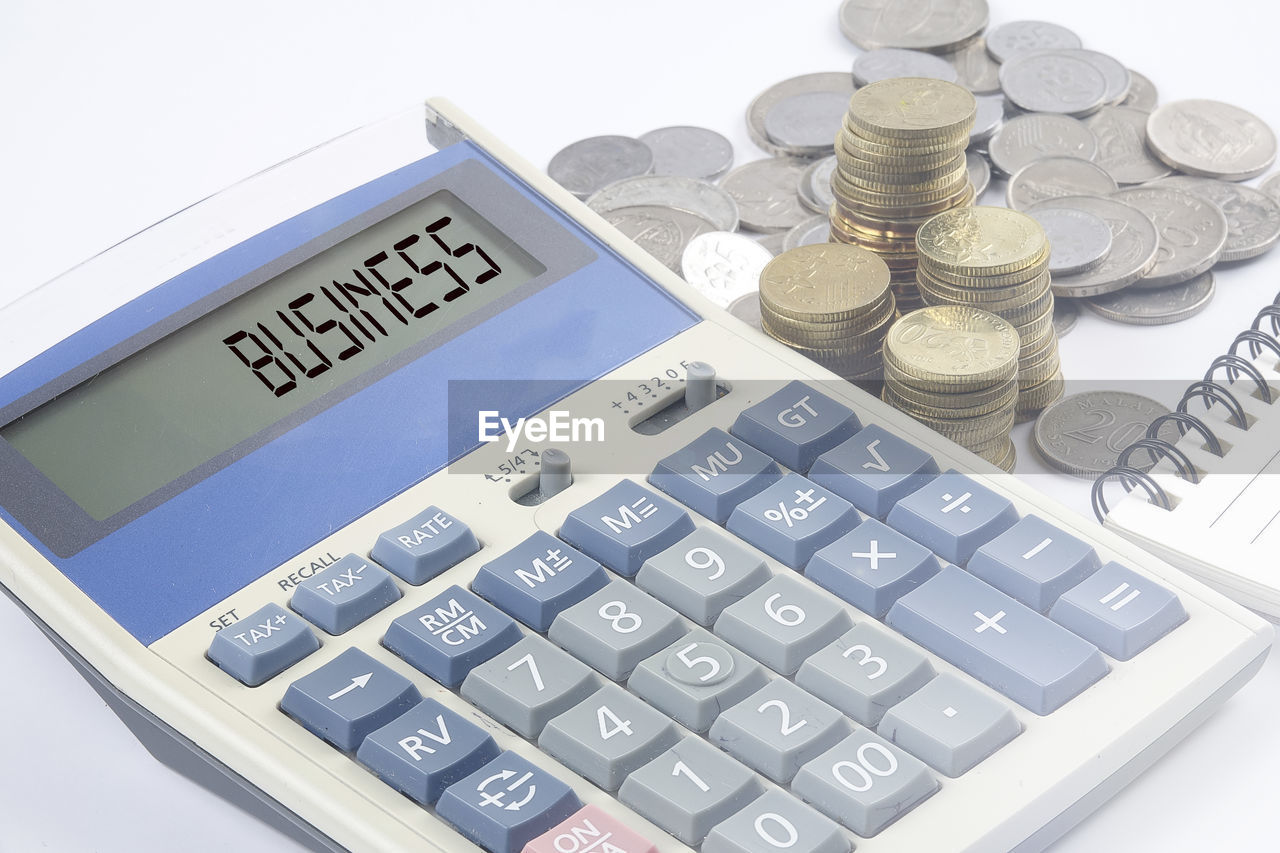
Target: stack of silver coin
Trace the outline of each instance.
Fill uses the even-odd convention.
[[[760,275],[759,307],[762,331],[850,381],[866,385],[877,383],[881,375],[881,352],[886,331],[897,315],[888,266],[873,253],[855,246],[828,243],[799,247],[783,253],[767,263]]]
[[[884,401],[1008,472],[1016,465],[1016,452],[1010,437],[1018,401],[1019,337],[1013,325],[991,313],[971,306],[951,305],[928,307],[905,314],[890,327],[884,346]]]
[[[916,230],[936,213],[971,204],[974,198],[965,153],[977,108],[975,97],[961,86],[937,79],[912,77],[881,80],[863,87],[854,94],[836,144],[837,167],[831,180],[835,200],[830,213],[832,242],[855,244],[879,254],[892,273],[892,288],[900,308],[905,311],[924,304],[916,287]]]
[[[1053,322],[1054,300],[1049,269],[1050,245],[1040,224],[1028,215],[1004,208],[979,206],[939,214],[923,225],[916,236],[919,255],[918,286],[927,304],[970,306],[993,312],[1014,326],[1019,336],[1017,421],[1029,420],[1064,393],[1057,336]]]

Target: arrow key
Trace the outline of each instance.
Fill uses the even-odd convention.
[[[392,721],[421,701],[419,691],[410,681],[356,648],[349,648],[325,665],[292,683],[287,690],[279,707],[308,730],[344,751],[354,751],[368,734]]]
[[[526,844],[567,819],[582,807],[581,801],[568,785],[509,749],[473,773],[450,786],[437,803],[437,815],[447,821],[465,837],[491,853],[519,853]]]

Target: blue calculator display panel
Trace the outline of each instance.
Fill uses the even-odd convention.
[[[334,531],[442,468],[471,447],[450,447],[448,423],[468,414],[446,411],[449,380],[535,379],[548,381],[487,383],[485,387],[506,389],[504,399],[484,400],[484,407],[520,416],[535,412],[693,325],[700,319],[535,194],[471,142],[460,142],[281,223],[172,279],[99,320],[0,380],[0,515],[136,639],[147,645]],[[225,404],[225,420],[245,423],[212,444],[206,457],[179,454],[170,476],[130,482],[124,500],[73,464],[55,472],[28,446],[40,440],[34,429],[23,435],[23,416],[84,392],[85,383],[174,350],[189,354],[185,334],[222,309],[225,313],[274,287],[267,306],[290,304],[331,281],[284,280],[322,253],[352,244],[363,256],[372,244],[358,242],[382,222],[437,200],[505,238],[505,282],[493,276],[491,293],[476,274],[469,290],[455,293],[456,310],[412,317],[426,297],[385,303],[380,312],[399,310],[409,328],[375,354],[361,352],[306,389],[317,362],[293,366],[292,379],[263,365],[262,350],[271,349],[270,327],[251,341],[230,334],[207,353],[246,381]],[[425,209],[421,218],[386,236],[398,246],[439,219],[440,209]],[[169,413],[141,408],[130,414],[143,430]],[[443,306],[453,283],[446,280],[433,291]],[[122,463],[111,476],[130,477],[134,466]],[[365,326],[373,326],[387,315],[369,312]],[[90,428],[85,439],[113,444]]]

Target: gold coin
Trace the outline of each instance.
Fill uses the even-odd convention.
[[[1032,419],[1041,411],[1062,397],[1065,389],[1065,380],[1060,370],[1043,383],[1027,388],[1019,394],[1016,413],[1017,422],[1024,422]]]
[[[929,157],[945,151],[968,147],[968,136],[960,138],[957,133],[945,134],[911,140],[885,136],[862,128],[847,113],[844,117],[841,130],[837,135],[837,142],[851,152],[857,152],[864,156],[885,158],[891,160],[900,158]]]
[[[851,318],[882,301],[889,282],[889,269],[874,253],[856,246],[840,243],[826,243],[798,247],[776,257],[765,266],[760,275],[760,302],[773,312],[798,320],[819,321],[834,321]]]
[[[914,140],[934,138],[962,133],[967,137],[972,127],[976,115],[977,103],[973,95],[961,86],[934,79],[906,77],[888,79],[872,83],[856,91],[850,101],[848,117],[856,127],[879,136]]]
[[[961,303],[981,304],[986,309],[998,314],[1002,312],[986,305],[998,305],[1002,308],[1015,308],[1035,302],[1042,301],[1051,294],[1049,276],[1047,272],[1033,280],[1019,285],[998,288],[958,285],[938,279],[921,259],[918,265],[918,280],[920,287],[936,294],[939,299]],[[1044,309],[1043,303],[1031,317],[1038,316]]]
[[[895,395],[904,401],[917,407],[947,411],[964,410],[991,411],[1008,404],[1009,400],[1016,400],[1020,391],[1016,376],[1004,382],[976,391],[954,393],[922,390],[894,379],[890,380]]]
[[[971,207],[942,213],[920,228],[917,234],[917,248],[921,255],[927,257],[931,266],[961,276],[979,277],[1014,273],[1034,266],[1048,249],[1048,241],[1043,228],[1036,220],[1026,214],[1006,208],[988,207]]]
[[[959,273],[954,270],[940,265],[933,259],[928,259],[925,264],[931,275],[941,281],[959,286],[992,288],[1011,287],[1026,283],[1048,272],[1049,251],[1046,245],[1046,251],[1028,266],[1015,272],[991,275],[975,275],[968,273]]]
[[[962,169],[968,169],[964,152],[949,158],[935,166],[920,166],[909,170],[897,171],[888,170],[878,164],[846,161],[837,163],[837,172],[850,182],[857,185],[872,187],[880,185],[895,188],[903,186],[936,184],[946,180],[953,180],[953,176]]]
[[[912,383],[924,388],[939,384],[945,389],[963,390],[981,388],[1006,380],[1016,373],[1020,340],[1013,326],[994,314],[967,306],[934,306],[913,311],[894,323],[886,337],[885,360],[917,381]]]

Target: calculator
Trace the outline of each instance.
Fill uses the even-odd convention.
[[[1093,525],[717,308],[444,100],[434,101],[290,159],[151,227],[8,307],[0,322],[26,331],[0,375],[0,583],[157,757],[317,850],[525,853],[811,853],[1040,850],[1173,747],[1260,668],[1273,639],[1270,625],[1111,533]]]

